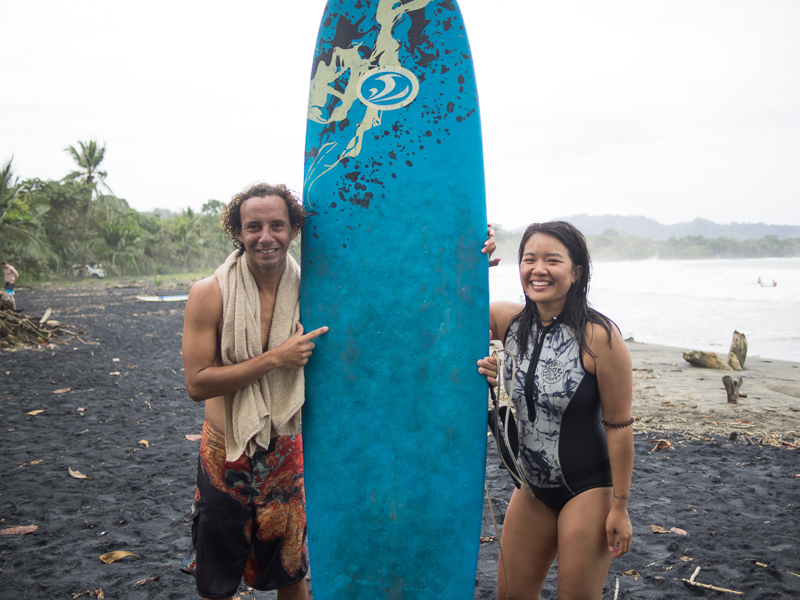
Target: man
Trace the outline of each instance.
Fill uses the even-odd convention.
[[[283,185],[258,184],[235,196],[222,213],[222,224],[237,248],[215,274],[192,285],[186,307],[183,340],[183,351],[187,392],[193,400],[206,404],[193,512],[192,547],[183,562],[183,570],[196,576],[198,593],[205,598],[233,598],[243,576],[248,585],[260,590],[277,589],[278,600],[305,600],[308,596],[305,577],[307,571],[305,502],[299,413],[304,394],[302,369],[315,347],[313,340],[329,330],[325,326],[306,334],[299,322],[299,268],[287,251],[305,222],[305,212],[298,198]],[[496,247],[491,232],[482,252],[491,254]]]
[[[9,264],[5,259],[0,262],[4,272],[5,287],[4,290],[4,300],[11,305],[12,309],[16,307],[15,300],[15,295],[14,291],[15,283],[19,276],[19,274],[15,268]]]
[[[302,369],[314,350],[314,339],[328,331],[326,326],[306,334],[299,322],[299,269],[287,250],[304,223],[305,213],[299,200],[283,185],[258,184],[235,196],[222,213],[223,226],[238,248],[215,274],[193,285],[186,305],[183,348],[187,392],[193,400],[206,403],[193,516],[193,550],[184,561],[185,570],[196,575],[198,593],[205,598],[233,598],[243,576],[248,585],[260,590],[277,589],[279,600],[304,600],[308,598],[305,577],[307,571],[305,507],[299,411],[303,398]]]

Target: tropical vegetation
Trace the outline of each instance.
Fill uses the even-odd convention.
[[[58,181],[34,179],[21,181],[14,174],[12,157],[0,170],[0,256],[16,267],[24,281],[56,277],[72,277],[72,265],[101,264],[110,276],[155,276],[169,273],[212,272],[233,248],[219,224],[219,214],[224,204],[217,200],[207,200],[199,213],[187,207],[178,214],[166,212],[141,213],[131,208],[127,201],[114,195],[104,181],[108,174],[101,168],[106,147],[89,140],[66,149],[76,162],[77,169]]]

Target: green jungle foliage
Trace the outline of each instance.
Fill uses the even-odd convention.
[[[35,243],[22,244],[4,235],[0,239],[0,254],[19,270],[23,279],[41,279],[55,276],[72,277],[72,265],[101,264],[110,276],[139,276],[214,270],[234,248],[219,224],[219,212],[224,204],[213,200],[206,203],[200,213],[185,208],[179,216],[162,217],[158,214],[143,214],[129,207],[126,201],[111,195],[98,195],[93,198],[91,186],[82,182],[29,180],[25,182],[26,192],[18,202],[20,209],[6,217],[6,221],[19,227],[25,227],[34,234]],[[45,208],[34,213],[32,207]]]
[[[662,259],[713,259],[792,257],[800,256],[800,239],[792,238],[781,239],[775,235],[768,235],[760,239],[739,240],[727,238],[708,238],[700,236],[688,236],[663,240],[653,240],[641,237],[627,235],[607,228],[602,234],[586,236],[592,260],[634,260],[658,257]],[[495,227],[498,250],[496,255],[502,258],[504,264],[516,264],[519,244],[523,234],[522,230],[509,231],[499,227]]]
[[[182,273],[213,272],[235,248],[221,227],[219,216],[224,204],[217,200],[208,200],[198,213],[187,207],[178,215],[145,214],[132,209],[124,199],[116,197],[105,183],[106,172],[100,169],[106,148],[90,140],[65,149],[79,167],[59,181],[28,180],[20,182],[13,174],[12,158],[0,168],[0,256],[18,269],[21,282],[57,277],[74,278],[72,265],[101,265],[110,277],[138,277]],[[290,246],[290,253],[299,261],[300,241],[299,236]],[[108,193],[100,193],[101,186]]]
[[[146,215],[130,208],[125,200],[109,195],[94,195],[94,187],[86,182],[74,181],[45,181],[34,179],[20,183],[15,181],[16,189],[3,180],[0,192],[0,255],[18,269],[22,281],[56,277],[72,277],[72,265],[101,264],[110,276],[139,276],[198,271],[213,271],[234,248],[219,224],[219,212],[224,204],[213,200],[206,203],[199,214],[187,208],[178,216],[162,217],[158,214]],[[12,198],[11,189],[17,192]]]

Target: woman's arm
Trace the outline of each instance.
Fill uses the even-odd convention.
[[[607,442],[612,474],[612,490],[613,496],[612,507],[607,518],[606,527],[609,551],[613,553],[613,557],[617,557],[629,551],[632,538],[632,527],[628,514],[628,509],[633,463],[633,442],[632,427],[628,427],[616,429],[607,429]]]
[[[518,303],[506,301],[499,301],[490,303],[490,319],[491,339],[496,340],[504,341],[507,329],[512,319],[524,309],[524,305]]]
[[[490,340],[504,340],[506,332],[512,318],[523,309],[523,305],[517,303],[507,302],[494,302],[490,304]],[[495,357],[488,356],[478,361],[479,373],[487,377],[488,383],[494,387],[498,385],[498,374],[497,361]]]
[[[626,553],[631,547],[632,529],[627,510],[629,499],[634,455],[631,411],[632,399],[632,366],[629,352],[618,329],[612,325],[610,340],[604,328],[597,324],[589,324],[587,328],[590,349],[595,356],[586,356],[584,360],[587,370],[596,372],[602,408],[602,418],[606,427],[607,442],[612,475],[613,502],[606,523],[609,550],[616,557]]]

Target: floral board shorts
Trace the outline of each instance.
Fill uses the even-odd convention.
[[[301,434],[273,438],[268,449],[257,451],[251,458],[244,454],[234,462],[226,462],[224,435],[207,420],[204,424],[198,463],[197,484],[192,510],[192,543],[184,558],[181,570],[195,576],[199,595],[209,598],[225,598],[235,594],[242,579],[256,590],[274,590],[292,585],[303,579],[308,569],[302,442]]]

